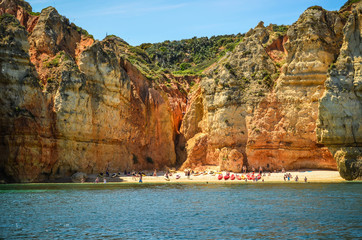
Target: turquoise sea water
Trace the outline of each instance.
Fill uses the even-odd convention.
[[[186,185],[176,184],[141,184],[137,185],[115,184],[44,184],[0,185],[0,239],[159,239],[362,239],[362,183],[339,183],[337,184],[244,184],[238,185],[208,184]]]

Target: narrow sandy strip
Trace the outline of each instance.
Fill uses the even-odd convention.
[[[261,179],[256,182],[259,183],[266,183],[270,182],[273,183],[296,182],[294,177],[299,176],[299,183],[304,183],[305,176],[307,178],[307,182],[323,182],[327,183],[342,182],[347,182],[340,176],[338,171],[322,170],[306,170],[304,171],[289,171],[286,173],[291,173],[292,177],[289,181],[284,179],[284,173],[271,173],[269,177],[269,173],[263,174]],[[178,172],[174,173],[169,177],[169,181],[166,181],[164,177],[162,172],[158,172],[158,176],[144,176],[142,179],[144,183],[246,183],[255,183],[255,181],[249,180],[247,181],[234,179],[236,180],[218,180],[217,174],[213,176],[209,174],[205,175],[197,175],[199,176],[191,175],[189,179],[183,172]],[[139,178],[130,176],[122,176],[113,178],[109,177],[105,178],[107,183],[113,182],[128,183],[139,183]],[[87,178],[87,182],[94,182],[97,177],[95,175],[91,175]],[[104,183],[104,178],[99,178],[99,184]],[[178,179],[176,179],[176,175],[182,176]],[[225,175],[226,171],[221,174]],[[242,175],[239,173],[233,173],[235,174]]]

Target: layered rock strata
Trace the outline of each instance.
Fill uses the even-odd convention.
[[[50,172],[55,159],[52,150],[54,146],[50,124],[52,118],[47,113],[47,105],[37,78],[35,69],[29,59],[29,44],[27,40],[27,32],[12,15],[2,15],[0,26],[0,55],[1,59],[0,63],[1,69],[0,75],[1,93],[0,104],[0,163],[1,173],[11,180],[20,181],[24,180],[33,181],[40,172]]]
[[[261,22],[256,28],[249,31],[243,41],[238,45],[234,51],[219,62],[218,65],[210,69],[206,78],[202,79],[199,85],[195,87],[194,92],[190,98],[190,104],[186,113],[181,127],[181,131],[185,138],[186,144],[185,143],[186,161],[181,168],[193,168],[202,170],[206,167],[224,170],[241,171],[243,165],[247,165],[246,149],[248,138],[248,127],[247,120],[251,115],[257,105],[273,85],[273,78],[277,72],[273,62],[265,50],[263,46],[269,39],[270,34]]]
[[[71,23],[50,6],[39,14],[33,13],[30,5],[22,0],[1,0],[0,8],[0,179],[18,182],[48,181],[71,176],[77,172],[91,174],[108,171],[115,172],[126,170],[163,169],[170,167],[191,168],[195,170],[213,169],[240,172],[244,164],[248,169],[262,167],[267,170],[312,168],[321,169],[339,169],[342,177],[349,180],[361,177],[362,122],[361,45],[362,3],[354,4],[339,12],[329,12],[319,7],[312,7],[305,11],[286,33],[282,31],[274,32],[273,25],[267,27],[261,22],[247,33],[242,41],[234,49],[206,70],[203,77],[188,76],[176,77],[168,72],[156,71],[151,60],[143,50],[129,45],[118,37],[110,36],[102,41],[96,41],[84,30]]]
[[[148,79],[124,57],[125,46],[123,41],[117,39],[107,39],[101,42],[88,40],[65,18],[59,15],[55,9],[50,7],[43,10],[33,31],[29,33],[12,17],[6,14],[1,20],[1,75],[2,92],[1,99],[1,153],[1,163],[2,175],[9,180],[25,182],[49,180],[69,176],[76,172],[97,173],[107,171],[114,171],[161,168],[175,166],[176,158],[174,142],[178,131],[176,120],[181,117],[171,111],[182,114],[185,102],[185,94],[181,94],[176,83],[173,90],[164,91]],[[179,96],[171,102],[173,94]]]
[[[291,25],[287,33],[288,40],[284,45],[287,52],[286,63],[282,66],[281,75],[277,81],[275,89],[259,104],[249,122],[249,131],[247,153],[249,164],[256,166],[261,166],[267,169],[290,169],[311,168],[336,169],[335,161],[328,149],[317,141],[316,126],[318,115],[319,100],[324,92],[324,83],[327,78],[328,67],[337,58],[342,41],[342,29],[343,25],[341,19],[337,13],[332,13],[319,8],[310,8],[301,15],[297,22]]]
[[[331,65],[328,78],[325,85],[326,89],[320,101],[318,119],[318,125],[317,134],[319,142],[326,145],[334,157],[337,162],[339,171],[342,177],[346,179],[351,180],[362,177],[362,71],[362,37],[361,33],[362,27],[362,2],[354,7],[343,29],[343,43],[337,60]]]

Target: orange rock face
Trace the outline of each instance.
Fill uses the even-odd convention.
[[[249,164],[271,169],[321,168],[326,169],[336,169],[336,163],[332,155],[326,147],[317,143],[316,126],[318,115],[319,100],[324,92],[324,83],[327,77],[328,68],[338,54],[342,41],[342,23],[338,15],[319,10],[310,9],[303,13],[299,20],[291,26],[288,32],[288,41],[284,44],[288,53],[286,63],[283,67],[283,72],[277,81],[275,90],[259,104],[249,122],[247,154]],[[327,19],[333,23],[333,28],[328,27]],[[309,33],[308,37],[305,32]]]
[[[280,170],[284,167],[286,170],[295,169],[307,168],[314,169],[336,169],[336,164],[331,154],[326,147],[317,143],[316,132],[317,104],[310,103],[306,100],[295,102],[290,100],[287,102],[278,95],[270,94],[271,95],[260,103],[254,115],[249,121],[249,130],[248,143],[246,152],[249,164],[255,167],[261,166],[267,170]]]
[[[31,15],[30,13],[32,10],[31,6],[26,2],[22,1],[7,0],[3,0],[0,4],[0,15],[7,13],[13,15],[19,20],[20,24],[24,26],[27,30],[28,32],[32,32],[32,31],[37,23],[39,17],[37,16]]]
[[[210,68],[208,77],[201,80],[200,87],[191,102],[182,124],[182,132],[186,140],[185,146],[187,159],[182,167],[204,168],[206,166],[217,166],[222,170],[241,171],[242,165],[246,165],[248,169],[262,167],[267,170],[296,169],[306,168],[323,169],[337,169],[336,161],[328,148],[318,142],[316,130],[319,111],[319,102],[325,91],[324,82],[326,81],[328,68],[337,57],[342,44],[343,36],[342,32],[343,24],[338,14],[319,9],[308,9],[289,29],[286,36],[271,40],[270,28],[266,29],[262,23],[247,33],[243,41],[230,56],[220,61],[219,67]],[[281,67],[279,78],[272,78],[276,75],[275,64],[285,61]]]
[[[266,47],[266,50],[271,59],[272,59],[277,62],[280,62],[285,59],[285,57],[287,53],[286,48],[285,50],[284,45],[288,40],[288,38],[286,34],[285,36],[281,36],[274,40],[270,45]]]
[[[0,149],[5,153],[1,156],[0,175],[10,181],[25,182],[54,180],[58,178],[69,177],[75,172],[96,173],[108,171],[112,172],[171,167],[176,165],[175,142],[186,103],[186,94],[180,92],[178,84],[174,82],[174,88],[164,87],[164,90],[146,78],[140,70],[124,58],[128,45],[117,39],[107,39],[101,42],[85,37],[53,8],[46,8],[42,12],[33,31],[29,34],[10,17],[4,18],[1,27],[2,36],[14,36],[11,49],[5,42],[0,49],[7,61],[1,62],[3,71],[1,79],[2,89],[0,113],[2,112],[0,138]],[[8,60],[15,57],[16,61]]]
[[[266,29],[262,21],[248,32],[234,50],[206,69],[203,77],[188,76],[178,77],[165,73],[156,74],[145,66],[151,61],[131,51],[137,51],[118,37],[110,37],[98,42],[64,18],[52,7],[45,8],[39,16],[32,16],[30,5],[23,1],[3,0],[0,4],[0,14],[10,13],[1,18],[0,31],[0,86],[0,178],[17,182],[47,181],[70,176],[77,172],[88,174],[108,171],[112,172],[174,167],[189,168],[199,171],[211,169],[240,172],[245,164],[248,169],[262,167],[266,170],[313,168],[318,169],[337,169],[336,159],[341,173],[347,180],[361,177],[360,132],[361,93],[359,43],[354,36],[360,31],[361,5],[354,9],[345,26],[338,13],[330,12],[317,8],[309,8],[289,29],[285,37],[274,33],[272,25]]]

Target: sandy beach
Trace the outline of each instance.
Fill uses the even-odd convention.
[[[341,182],[347,182],[340,176],[338,171],[324,170],[302,170],[298,171],[287,171],[287,173],[291,173],[292,177],[289,182],[288,180],[284,181],[284,173],[280,172],[276,173],[270,173],[263,174],[261,179],[257,181],[247,180],[249,181],[241,180],[229,180],[218,180],[218,174],[214,175],[207,174],[205,175],[201,174],[196,176],[196,175],[191,174],[190,178],[186,177],[184,172],[179,171],[173,173],[169,177],[169,181],[166,181],[164,177],[164,172],[158,172],[157,176],[142,176],[143,183],[211,183],[230,183],[234,184],[249,183],[296,183],[295,178],[297,175],[299,178],[299,183],[304,183],[304,178],[307,177],[307,182],[313,183],[314,182],[322,182],[326,183]],[[106,179],[107,183],[115,182],[124,183],[139,183],[139,177],[125,176],[121,176],[119,177],[107,177]],[[97,176],[95,175],[89,175],[86,182],[94,182]],[[99,184],[104,184],[104,178],[99,178]],[[241,176],[241,173],[229,173],[231,174],[237,174]],[[178,174],[180,177],[178,180],[176,177]],[[222,172],[223,176],[227,173],[226,172]]]

